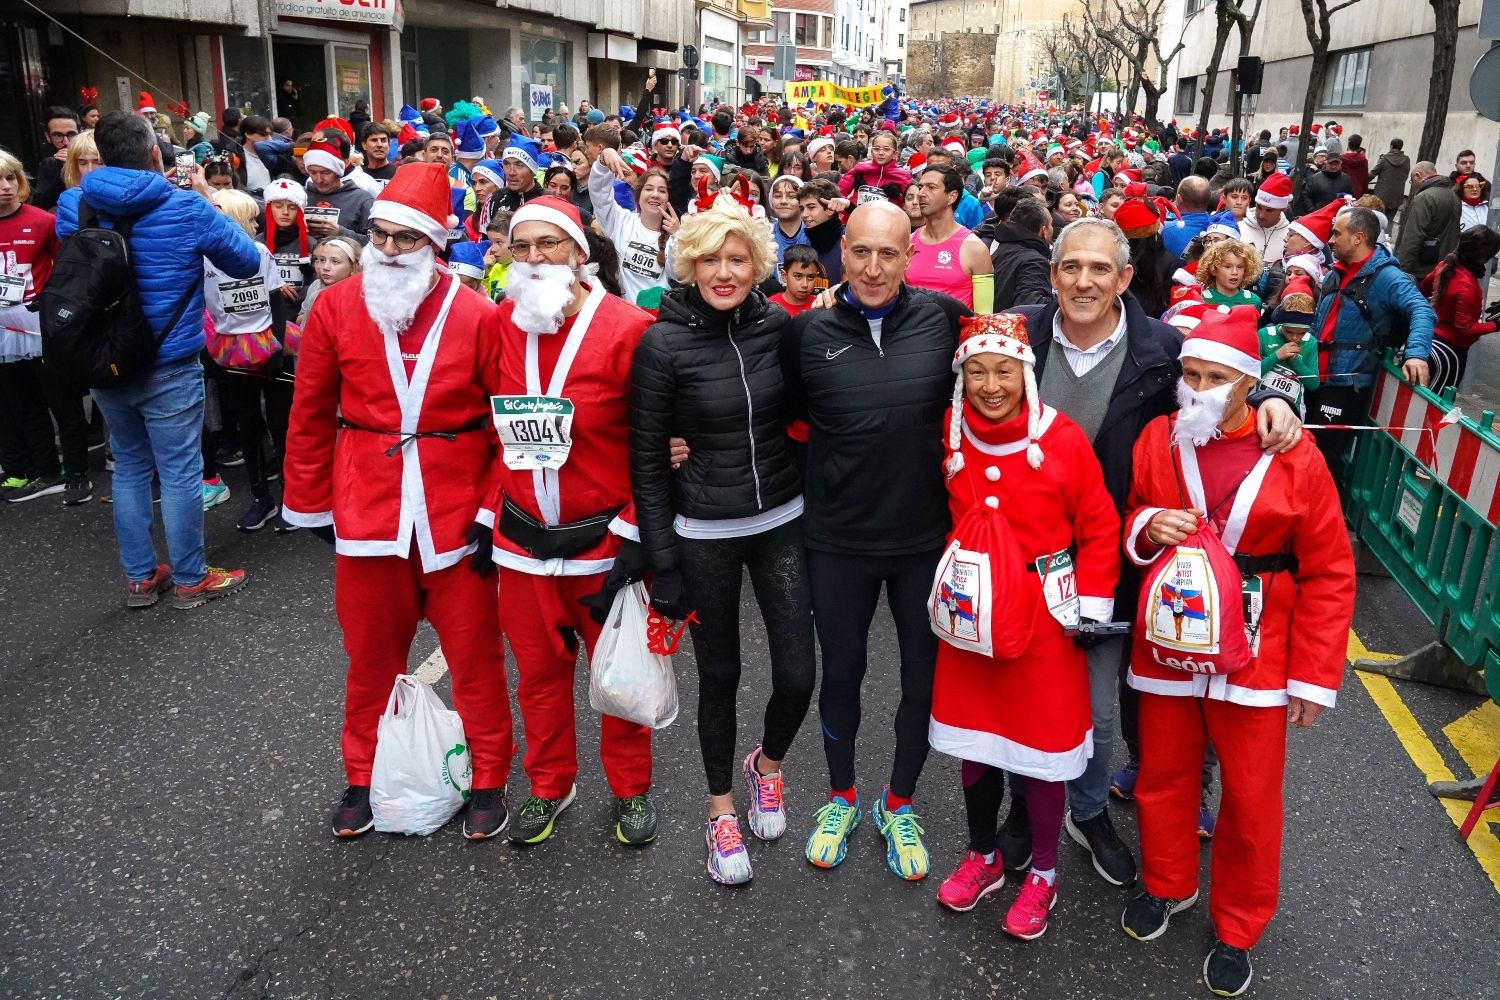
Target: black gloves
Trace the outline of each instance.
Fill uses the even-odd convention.
[[[1081,631],[1072,637],[1076,646],[1086,651],[1104,642],[1110,636],[1099,633]],[[1080,625],[1095,625],[1099,624],[1096,620],[1085,617],[1080,619]]]
[[[311,534],[329,545],[334,545],[336,541],[334,527],[330,525],[319,526],[311,527],[307,529]]]
[[[466,543],[475,545],[475,550],[470,557],[468,565],[470,570],[483,578],[495,572],[495,565],[492,558],[493,548],[493,529],[475,520],[465,532]]]
[[[579,599],[579,603],[589,609],[590,617],[599,624],[606,624],[616,593],[627,586],[644,578],[645,566],[645,555],[639,543],[625,538],[621,544],[613,565],[598,592]]]
[[[652,608],[663,617],[672,621],[683,621],[687,618],[691,610],[688,605],[681,573],[675,569],[659,571],[653,574],[650,590]]]

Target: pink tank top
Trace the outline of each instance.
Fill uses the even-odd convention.
[[[920,228],[911,234],[911,245],[914,251],[906,269],[906,282],[913,286],[947,294],[972,309],[973,305],[972,279],[963,269],[960,258],[960,247],[971,231],[960,226],[951,237],[939,244],[928,244],[921,237],[926,227]]]

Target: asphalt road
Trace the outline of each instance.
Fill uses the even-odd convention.
[[[1127,940],[1117,926],[1126,891],[1104,885],[1076,846],[1064,844],[1054,923],[1042,940],[1022,945],[998,930],[1012,887],[963,916],[940,910],[933,894],[965,845],[956,763],[934,754],[918,793],[937,877],[909,885],[885,872],[879,835],[862,826],[841,869],[826,873],[807,866],[800,849],[825,783],[815,708],[788,762],[789,836],[774,845],[751,844],[757,879],[738,891],[715,886],[704,874],[702,773],[692,719],[696,688],[690,653],[678,657],[684,713],[657,741],[656,796],[664,822],[656,845],[623,850],[609,833],[611,803],[596,760],[595,725],[582,723],[580,797],[551,842],[524,853],[504,843],[466,844],[452,825],[425,839],[371,835],[345,844],[328,835],[327,816],[343,785],[337,750],[344,660],[330,605],[329,550],[308,535],[236,534],[243,479],[228,474],[239,497],[208,515],[211,561],[248,567],[252,583],[239,595],[190,613],[166,607],[126,613],[107,505],[66,510],[51,500],[0,506],[0,730],[6,746],[0,804],[0,997],[109,998],[856,997],[1159,998],[1205,996],[1199,968],[1212,936],[1203,904],[1152,945]],[[1493,996],[1500,901],[1358,681],[1346,678],[1340,706],[1311,731],[1291,733],[1281,911],[1255,953],[1255,997],[1285,999]],[[885,618],[874,629],[861,769],[871,792],[881,783],[892,743],[894,640]],[[1418,646],[1424,637],[1389,586],[1372,585],[1360,608],[1368,645],[1393,652]],[[750,611],[743,718],[758,716],[767,678],[763,631]],[[1478,699],[1404,684],[1419,712],[1457,716]],[[1133,808],[1115,806],[1118,827],[1134,843]],[[435,646],[425,629],[412,656],[415,665]],[[579,718],[593,719],[580,684]]]

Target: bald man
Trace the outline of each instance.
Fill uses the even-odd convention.
[[[781,355],[791,411],[810,425],[805,494],[805,540],[823,668],[820,709],[831,788],[805,850],[813,865],[830,869],[843,861],[848,839],[866,804],[886,840],[888,869],[905,880],[924,878],[929,858],[911,802],[928,750],[927,732],[937,641],[927,619],[926,602],[950,526],[942,469],[943,417],[953,390],[952,358],[958,339],[958,319],[969,311],[952,297],[909,286],[902,279],[912,252],[908,216],[892,202],[862,204],[851,214],[843,241],[844,284],[830,291],[832,306],[803,313],[789,324]],[[899,644],[901,700],[895,717],[896,749],[887,785],[862,799],[856,786],[855,749],[869,630],[882,588],[886,590]]]
[[[1206,230],[1211,221],[1210,210],[1212,199],[1209,182],[1203,177],[1192,175],[1183,179],[1177,188],[1176,203],[1180,218],[1163,226],[1161,234],[1163,243],[1167,250],[1182,264],[1189,242]]]

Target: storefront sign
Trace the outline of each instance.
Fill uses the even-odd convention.
[[[274,0],[277,16],[317,19],[386,27],[399,31],[404,28],[404,13],[402,0]]]
[[[794,72],[794,80],[800,82],[811,81],[815,79],[816,75],[815,71],[811,67],[797,66]]]
[[[882,85],[851,88],[841,87],[826,81],[788,82],[784,87],[787,103],[794,105],[803,105],[810,100],[817,104],[838,104],[850,107],[862,107],[878,104],[883,101]]]
[[[531,84],[530,89],[530,121],[538,122],[542,120],[546,112],[552,109],[553,105],[552,86]]]

